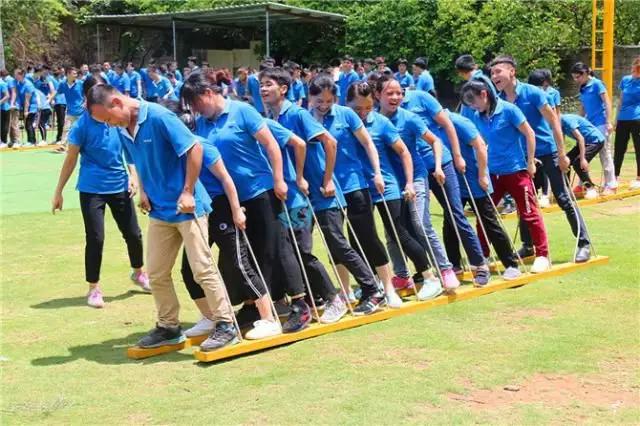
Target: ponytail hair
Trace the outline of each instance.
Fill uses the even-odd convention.
[[[364,97],[364,98],[373,96],[373,88],[369,83],[365,82],[355,82],[348,87],[346,99],[347,103],[351,102],[357,97]]]
[[[467,106],[471,106],[476,96],[480,96],[483,91],[486,92],[489,103],[489,108],[486,112],[487,115],[492,115],[497,105],[498,101],[492,89],[487,86],[485,81],[472,79],[463,85],[461,92],[461,101]]]

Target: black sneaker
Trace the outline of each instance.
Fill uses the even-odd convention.
[[[324,309],[327,303],[323,298],[318,296],[319,297],[314,297],[314,302],[317,309],[320,310]],[[309,307],[314,306],[311,302],[311,298],[307,294],[305,297],[305,301]]]
[[[281,299],[276,301],[275,300],[274,304],[277,314],[280,317],[287,317],[290,315],[291,311],[291,307],[289,304],[286,299]]]
[[[183,334],[180,326],[174,327],[162,327],[156,324],[156,327],[138,341],[137,346],[144,348],[154,348],[162,346],[180,344],[186,340],[186,336]]]
[[[419,273],[414,274],[412,278],[414,282],[414,284],[419,285],[423,284],[424,282],[424,277],[422,273],[418,272]]]
[[[531,256],[534,256],[535,252],[534,253],[534,248],[529,246],[523,245],[517,252],[518,256],[522,259],[524,259]]]
[[[259,312],[255,304],[244,304],[241,309],[237,311],[236,315],[236,319],[241,330],[242,329],[252,327],[254,322],[259,320],[260,318]]]
[[[366,298],[362,298],[359,303],[353,311],[353,315],[360,316],[367,315],[371,314],[375,312],[386,304],[386,300],[383,294],[380,293],[376,293]]]
[[[207,352],[216,350],[226,346],[235,344],[239,342],[236,329],[232,323],[224,322],[218,322],[209,336],[200,346],[201,351]]]
[[[299,331],[307,327],[312,318],[310,308],[303,299],[299,299],[291,304],[291,310],[286,322],[283,325],[283,333],[291,333]]]

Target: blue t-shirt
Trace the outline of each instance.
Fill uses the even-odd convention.
[[[55,80],[55,77],[52,81],[53,85],[54,83],[54,88],[56,91],[56,96],[55,94],[54,100],[55,104],[62,105],[66,105],[66,99],[65,95],[60,93],[59,89],[61,84],[65,82],[66,80],[65,76],[61,76]]]
[[[352,69],[349,73],[339,72],[338,80],[337,84],[339,88],[339,92],[338,97],[340,105],[346,105],[346,100],[347,92],[350,85],[361,80],[357,73]]]
[[[10,93],[8,89],[8,86],[4,80],[0,79],[0,98],[5,98],[3,97],[8,96],[7,99],[0,104],[0,110],[3,111],[8,111],[10,106]]]
[[[356,113],[350,108],[334,104],[329,112],[323,117],[322,126],[337,140],[337,155],[335,169],[335,175],[341,187],[342,191],[346,194],[363,189],[368,188],[368,183],[364,173],[363,164],[360,160],[359,151],[364,151],[360,143],[354,133],[363,126],[362,121]],[[367,158],[367,164],[370,160]]]
[[[324,173],[326,166],[326,159],[324,149],[321,143],[315,139],[317,136],[326,132],[322,125],[315,120],[308,111],[285,100],[280,111],[277,121],[284,127],[288,129],[301,138],[307,143],[307,149],[303,174],[309,185],[309,199],[315,211],[319,211],[339,207],[335,197],[324,197],[319,189],[323,185]],[[333,179],[336,189],[336,196],[340,197],[340,201],[343,206],[346,204],[337,179]],[[293,149],[289,148],[290,157],[294,158]]]
[[[246,83],[241,82],[237,77],[234,81],[234,86],[237,96],[242,98],[247,95],[248,91],[248,81],[244,82]]]
[[[257,74],[251,74],[248,78],[247,88],[252,99],[253,105],[256,110],[260,113],[264,113],[265,109],[263,105],[262,98],[260,92],[260,82]]]
[[[592,76],[587,83],[580,88],[580,99],[587,119],[593,124],[597,126],[605,125],[607,123],[606,110],[606,106],[600,95],[607,93],[606,87],[602,81]]]
[[[487,195],[480,186],[478,181],[479,169],[475,150],[471,144],[479,135],[479,133],[473,122],[469,119],[457,113],[448,113],[456,131],[460,145],[461,154],[466,163],[465,176],[471,190],[471,196],[461,174],[456,173],[459,183],[461,198],[479,198]],[[493,190],[489,181],[488,193],[491,194]],[[486,170],[487,175],[489,170]]]
[[[397,130],[390,120],[378,112],[371,111],[363,122],[372,139],[378,152],[381,173],[385,186],[384,197],[386,201],[401,199],[401,193],[397,178],[392,164],[390,158],[398,155],[393,149],[393,145],[401,140]],[[364,148],[358,151],[367,179],[373,203],[382,202],[382,197],[378,192],[373,182],[374,172]]]
[[[60,83],[58,87],[58,93],[65,96],[67,107],[67,114],[78,117],[78,116],[82,115],[85,110],[84,106],[83,82],[77,78],[70,87],[66,79]]]
[[[120,75],[114,72],[110,78],[110,84],[114,87],[120,92],[124,94],[127,92],[131,93],[131,82],[129,76],[124,72]]]
[[[155,89],[156,96],[162,98],[174,89],[170,81],[165,77],[161,76],[157,82],[153,82]],[[177,100],[175,93],[171,93],[171,95],[166,99],[173,100]]]
[[[426,125],[418,115],[403,108],[398,108],[396,112],[389,118],[391,122],[397,130],[412,157],[414,174],[413,179],[416,180],[420,179],[425,180],[427,172],[423,159],[420,155],[420,151],[423,146],[428,144],[421,137],[429,131]],[[396,155],[390,157],[393,168],[398,179],[400,187],[404,188],[406,181],[401,159]]]
[[[187,165],[187,152],[197,143],[197,139],[175,114],[158,104],[141,101],[139,108],[136,133],[133,139],[125,129],[120,129],[120,137],[128,159],[134,162],[145,191],[152,205],[150,217],[162,221],[175,223],[193,219],[193,214],[177,213],[177,202],[184,188]],[[194,189],[195,211],[197,218],[211,211],[211,200],[201,182],[197,180]]]
[[[556,144],[553,135],[551,127],[540,111],[541,108],[548,103],[546,93],[538,87],[517,81],[515,88],[516,97],[514,103],[523,113],[526,119],[534,131],[536,144],[535,151],[535,156],[539,158],[557,152]],[[503,90],[499,96],[506,101],[506,94]],[[526,140],[522,139],[522,143],[526,144]],[[525,144],[523,149],[526,154]]]
[[[411,91],[406,93],[402,105],[402,107],[414,113],[420,117],[432,133],[442,140],[442,155],[441,164],[444,165],[452,161],[452,156],[450,150],[450,143],[444,131],[435,120],[435,116],[443,110],[441,105],[431,94],[421,91]],[[419,153],[423,159],[426,167],[429,172],[435,171],[435,157],[432,149],[429,144],[425,143],[420,146]]]
[[[640,120],[640,78],[634,78],[631,74],[623,77],[619,85],[622,101],[619,107],[617,120]]]
[[[128,177],[123,156],[123,149],[118,128],[109,126],[92,118],[88,112],[84,112],[81,116],[72,126],[69,132],[68,139],[69,143],[79,147],[80,154],[80,167],[76,189],[81,192],[96,194],[113,194],[128,191]]]
[[[416,84],[416,90],[420,90],[426,92],[431,92],[435,91],[435,87],[434,80],[429,71],[425,70],[419,75]]]
[[[302,99],[306,99],[306,94],[304,90],[304,86],[303,82],[299,79],[292,81],[291,87],[289,89],[287,93],[287,98],[292,102],[296,103]]]
[[[474,123],[488,146],[488,163],[490,173],[496,175],[509,175],[527,169],[526,153],[523,149],[522,135],[518,127],[526,121],[525,114],[516,106],[499,98],[493,115],[489,116],[476,112],[474,116]]]
[[[141,79],[141,74],[136,71],[135,70],[126,74],[128,75],[130,82],[130,96],[134,98],[136,98],[140,95],[141,95],[138,91],[138,83]]]
[[[207,139],[198,136],[198,141],[202,144],[203,150],[203,160],[201,172],[199,178],[204,187],[211,198],[212,199],[220,195],[225,195],[222,184],[209,168],[221,159],[221,155],[216,146]]]
[[[394,74],[394,78],[399,82],[400,86],[404,89],[408,88],[414,84],[414,82],[413,77],[409,74],[405,72],[405,74],[403,75],[399,73],[401,72],[397,72]]]
[[[561,105],[561,97],[560,93],[556,88],[549,86],[544,90],[547,96],[547,101],[549,105],[553,108],[555,108]]]
[[[586,144],[599,144],[605,142],[605,137],[599,129],[586,119],[584,117],[574,114],[561,114],[561,125],[563,133],[576,141],[573,132],[576,128],[582,135]]]
[[[26,96],[30,94],[30,98],[28,108],[28,113],[36,113],[38,110],[38,102],[35,85],[29,80],[26,78],[20,82],[16,81],[16,103],[20,109],[25,109]]]
[[[235,183],[240,201],[244,201],[252,199],[266,191],[273,189],[273,177],[271,168],[260,147],[254,135],[266,125],[264,118],[257,113],[252,107],[242,102],[226,99],[223,111],[215,120],[199,117],[196,121],[196,134],[201,135],[207,134],[208,140],[218,148],[228,171]]]

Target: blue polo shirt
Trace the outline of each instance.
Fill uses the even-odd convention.
[[[498,95],[497,91],[494,85],[489,76],[487,76],[481,69],[477,69],[472,72],[470,76],[469,81],[479,81],[484,82],[487,86],[493,93],[494,97],[497,97]],[[472,108],[463,104],[462,103],[460,110],[460,114],[469,119],[473,121],[473,115],[475,114],[475,110]]]
[[[42,77],[36,80],[34,83],[35,88],[39,90],[44,94],[48,96],[51,90],[50,89],[50,83],[54,88],[54,90],[56,85],[53,78],[54,77],[48,76],[46,78],[42,79]]]
[[[68,135],[69,144],[79,146],[80,156],[80,166],[76,188],[80,192],[96,194],[113,194],[128,191],[128,177],[123,156],[123,148],[118,128],[109,126],[92,118],[88,112],[84,112],[81,116],[72,126]]]
[[[292,102],[297,103],[299,100],[307,98],[304,90],[304,86],[303,82],[299,79],[293,81],[287,93],[287,98]]]
[[[346,100],[347,92],[350,85],[361,80],[358,74],[352,69],[349,73],[340,72],[339,74],[337,83],[339,88],[339,92],[338,97],[340,105],[346,105]]]
[[[559,107],[561,104],[561,97],[560,93],[556,88],[549,86],[545,91],[545,92],[547,96],[547,101],[549,105],[553,108]]]
[[[166,77],[160,76],[160,79],[156,82],[152,82],[155,87],[155,94],[160,98],[162,98],[174,89],[170,81]],[[167,99],[173,100],[177,100],[177,98],[173,92]]]
[[[237,77],[234,81],[234,87],[236,91],[237,96],[242,98],[242,97],[246,96],[248,91],[247,85],[248,81],[247,83],[242,83]]]
[[[196,134],[201,135],[207,134],[208,140],[218,148],[228,170],[235,183],[240,201],[244,201],[252,199],[266,191],[273,189],[273,177],[271,168],[260,147],[260,143],[255,139],[255,134],[266,125],[264,118],[257,113],[252,107],[242,102],[231,100],[225,100],[225,105],[221,114],[214,119],[199,117],[196,122]]]
[[[399,108],[389,119],[401,137],[412,157],[414,174],[413,179],[426,179],[427,171],[423,160],[419,153],[421,146],[427,144],[421,137],[429,131],[426,125],[420,117],[414,113],[403,108]],[[399,183],[400,187],[404,188],[406,181],[401,159],[396,155],[390,157],[392,165]]]
[[[140,95],[141,95],[138,91],[138,81],[142,80],[141,79],[141,75],[135,70],[127,74],[130,82],[130,95],[132,98],[136,98]]]
[[[400,72],[395,72],[394,77],[399,83],[403,89],[406,89],[413,85],[414,83],[413,77],[409,74],[405,72],[403,76]]]
[[[322,125],[315,120],[308,111],[285,100],[280,111],[277,121],[284,127],[291,131],[307,143],[307,149],[303,174],[309,185],[309,199],[315,211],[319,211],[339,207],[335,197],[324,197],[319,189],[323,184],[324,173],[326,166],[326,158],[323,146],[320,142],[315,139],[317,136],[326,132]],[[339,184],[335,178],[333,179],[336,189],[336,196],[340,197],[340,201],[343,206],[346,204]],[[292,149],[288,147],[290,157],[294,159],[294,154]]]
[[[583,117],[575,114],[561,114],[561,125],[563,133],[576,141],[573,132],[576,128],[582,135],[586,144],[599,144],[605,142],[605,137],[599,129]]]
[[[52,81],[54,85],[54,89],[56,90],[56,95],[54,96],[54,100],[55,104],[60,105],[66,105],[66,99],[65,95],[60,93],[59,90],[60,85],[66,81],[65,77],[61,75],[58,79],[54,78]]]
[[[0,98],[5,98],[3,97],[8,96],[7,100],[2,102],[0,105],[0,110],[3,111],[8,111],[10,106],[10,94],[7,83],[4,80],[0,79]]]
[[[202,145],[203,149],[203,160],[201,172],[199,178],[212,200],[213,199],[218,196],[225,194],[222,184],[215,175],[211,172],[210,167],[221,160],[221,155],[216,146],[205,138],[197,136],[198,140]]]
[[[173,71],[173,72],[176,78],[179,82],[183,82],[184,81],[183,76],[180,70],[177,69]]]
[[[337,154],[335,170],[335,175],[341,187],[343,193],[347,194],[359,190],[368,188],[368,183],[364,171],[359,152],[364,150],[354,133],[364,126],[362,121],[356,113],[350,108],[334,104],[330,110],[322,119],[322,126],[337,140]],[[368,157],[366,162],[369,163]]]
[[[83,114],[85,110],[84,106],[83,82],[77,78],[70,87],[66,78],[65,80],[60,83],[58,87],[58,93],[65,96],[67,107],[67,114],[77,117]]]
[[[16,87],[16,83],[15,78],[13,78],[13,77],[9,75],[5,77],[5,80],[4,80],[7,85],[8,90],[11,91],[11,89],[15,89]]]
[[[131,82],[129,76],[124,72],[120,75],[114,72],[110,79],[110,84],[114,87],[120,92],[124,94],[127,92],[131,93]]]
[[[411,91],[406,93],[402,105],[402,107],[418,115],[432,132],[443,142],[441,164],[444,165],[452,161],[452,156],[450,150],[450,143],[444,131],[435,120],[435,116],[443,110],[441,105],[431,94],[421,91]],[[426,167],[429,172],[435,171],[435,157],[432,149],[429,144],[425,143],[420,146],[419,153],[423,159]]]
[[[263,114],[265,110],[262,100],[260,92],[260,82],[257,74],[250,74],[248,78],[247,88],[252,100],[254,108],[261,114]]]
[[[523,136],[518,127],[526,121],[525,114],[516,106],[499,98],[493,115],[489,116],[476,112],[474,116],[474,123],[488,146],[488,163],[490,173],[496,175],[509,175],[527,169],[526,155],[521,140]]]
[[[36,89],[33,83],[29,80],[25,78],[20,82],[16,81],[16,103],[20,109],[25,109],[24,103],[27,95],[31,95],[28,107],[28,113],[36,113],[38,110],[38,105],[37,98]]]
[[[627,75],[622,78],[619,87],[622,99],[618,112],[617,120],[640,120],[640,78],[635,78],[631,75]]]
[[[139,72],[142,81],[142,85],[144,89],[145,95],[148,98],[152,98],[158,96],[156,91],[156,87],[153,81],[148,74],[147,68],[141,68]]]
[[[400,136],[397,130],[390,120],[378,112],[372,111],[366,117],[364,124],[374,143],[378,152],[381,173],[385,186],[384,197],[386,201],[401,199],[401,192],[395,172],[392,164],[390,158],[397,155],[393,149],[393,145],[400,141]],[[358,153],[364,168],[373,202],[376,203],[382,201],[382,197],[378,192],[373,182],[374,171],[364,149],[359,149]]]
[[[133,160],[145,191],[152,205],[150,217],[162,221],[173,223],[181,222],[193,219],[193,214],[177,213],[177,204],[185,183],[187,152],[197,143],[197,139],[175,114],[158,104],[140,101],[135,137],[131,137],[126,129],[120,129],[119,135],[128,158]],[[195,211],[197,218],[210,212],[211,200],[201,182],[197,180],[194,189]]]
[[[471,190],[471,196],[461,174],[456,173],[459,183],[461,198],[479,198],[487,195],[480,186],[478,181],[479,169],[475,150],[471,145],[474,140],[479,136],[479,132],[473,122],[460,114],[454,113],[448,113],[453,124],[459,139],[461,154],[466,163],[465,176]],[[490,181],[487,193],[491,194],[493,189]],[[488,166],[486,172],[488,175]]]
[[[419,75],[416,84],[416,90],[419,90],[427,92],[431,91],[435,91],[435,87],[434,80],[429,71],[425,70]]]
[[[606,87],[602,81],[592,76],[587,83],[580,87],[580,99],[587,119],[593,124],[597,126],[601,126],[607,124],[606,110],[606,106],[601,97],[602,94],[607,93]]]
[[[515,88],[516,97],[514,103],[522,112],[535,133],[535,139],[536,143],[535,152],[535,157],[540,157],[556,153],[557,149],[551,127],[539,110],[547,103],[547,96],[543,90],[538,87],[518,81],[517,80]],[[503,90],[499,96],[506,101],[506,94]],[[522,137],[523,149],[526,154],[526,142]]]

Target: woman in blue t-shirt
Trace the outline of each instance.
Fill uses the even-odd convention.
[[[636,162],[636,179],[629,184],[631,189],[640,189],[640,57],[636,57],[632,65],[632,74],[623,77],[619,85],[620,93],[618,112],[616,125],[615,148],[615,158],[614,159],[616,180],[620,174],[621,169],[630,136],[633,140]]]

